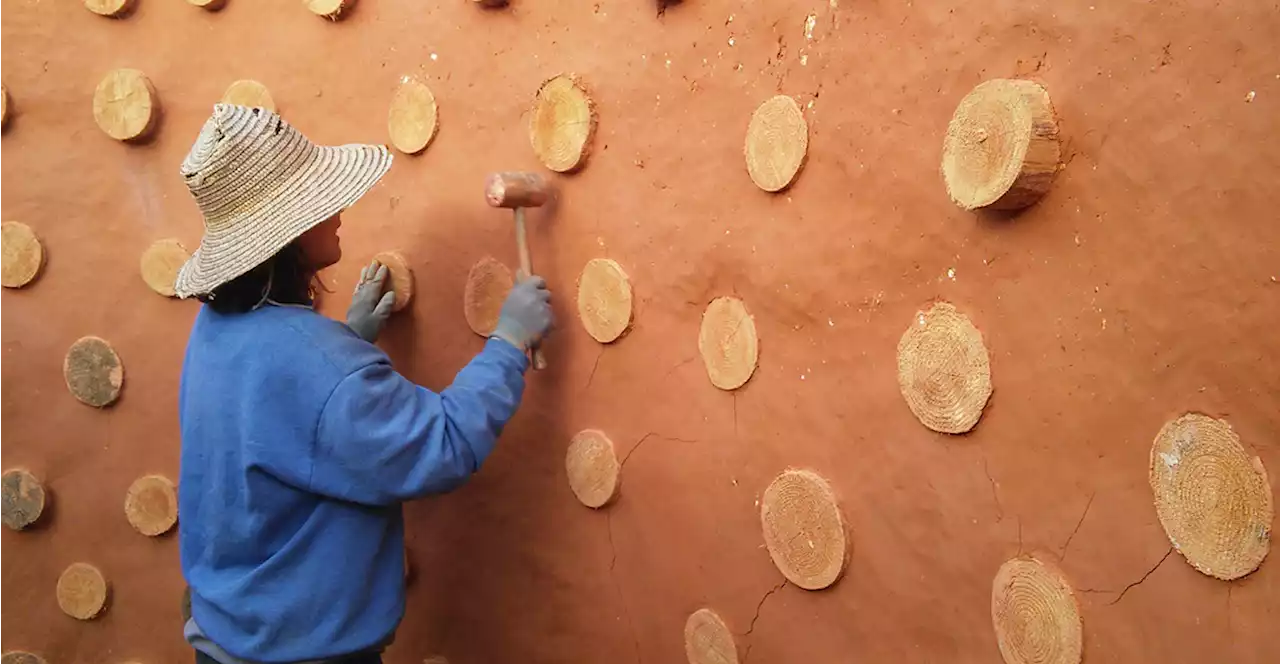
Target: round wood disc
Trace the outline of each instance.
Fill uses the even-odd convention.
[[[948,193],[955,203],[966,210],[982,208],[1017,209],[1033,204],[1049,190],[1059,168],[1060,150],[1056,118],[1046,90],[1037,83],[1024,80],[996,79],[979,84],[959,104],[949,124],[943,146],[942,170]]]
[[[224,93],[222,99],[224,103],[249,107],[259,107],[273,112],[277,109],[273,98],[267,87],[259,81],[248,79],[242,79],[232,83]]]
[[[155,292],[166,297],[174,297],[176,293],[174,287],[178,273],[182,266],[192,255],[176,239],[170,238],[156,241],[145,250],[140,259],[140,272],[145,283]]]
[[[56,599],[61,610],[68,615],[79,620],[90,620],[98,616],[105,609],[108,593],[108,584],[100,571],[94,566],[84,563],[73,563],[64,570],[59,579],[56,588]]]
[[[132,8],[135,0],[84,0],[85,7],[94,13],[102,16],[111,17],[120,17],[126,15]]]
[[[712,301],[704,312],[699,335],[699,350],[711,382],[718,388],[725,390],[736,389],[746,383],[753,373],[758,359],[758,339],[754,322],[742,301],[732,297],[720,297]]]
[[[374,261],[388,268],[391,289],[395,294],[395,302],[393,306],[393,312],[399,312],[411,303],[414,293],[413,273],[407,261],[403,255],[395,251],[385,251],[377,254],[373,257]]]
[[[11,651],[0,655],[0,664],[45,664],[45,660],[39,656],[33,653],[21,651]]]
[[[620,465],[612,442],[603,432],[596,430],[584,430],[574,436],[566,454],[566,468],[570,486],[579,501],[590,508],[600,508],[610,503],[618,495]]]
[[[421,152],[430,145],[438,128],[439,118],[436,100],[427,85],[417,80],[407,78],[397,90],[391,101],[388,114],[388,130],[392,144],[400,151],[410,154]]]
[[[42,244],[29,226],[18,222],[3,222],[0,226],[0,253],[2,257],[0,264],[0,282],[6,288],[17,288],[27,285],[37,277],[44,262],[44,252]]]
[[[177,521],[177,498],[175,486],[169,479],[158,475],[149,475],[138,478],[128,489],[124,505],[125,514],[130,524],[141,534],[152,537],[167,533]]]
[[[44,510],[46,498],[43,486],[28,470],[13,469],[4,472],[0,479],[2,490],[3,522],[6,527],[16,531],[22,530],[38,521]]]
[[[579,279],[577,304],[580,318],[585,329],[598,342],[609,343],[619,338],[630,326],[632,318],[632,292],[628,277],[620,265],[613,260],[597,258],[589,261],[584,268]]]
[[[796,101],[791,96],[779,95],[763,102],[753,114],[747,129],[744,151],[749,174],[755,184],[765,191],[776,192],[785,189],[794,182],[806,159],[808,143],[808,130],[807,123]]]
[[[119,395],[123,382],[123,366],[119,357],[111,346],[104,339],[88,336],[80,339],[71,346],[64,359],[64,377],[69,390],[81,402],[94,407],[102,408],[115,402]]]
[[[158,115],[158,102],[154,88],[146,76],[140,71],[133,69],[117,69],[108,73],[97,86],[93,99],[93,112],[96,123],[107,135],[117,140],[126,141],[141,138],[147,135],[152,128]]]
[[[898,345],[898,380],[901,392],[910,409],[925,426],[935,431],[952,434],[964,433],[975,427],[992,392],[988,354],[980,333],[972,323],[951,304],[940,301],[927,312],[917,312],[916,320],[903,334]]]
[[[1188,414],[1164,424],[1151,448],[1149,478],[1159,519],[1172,544],[1194,568],[1207,575],[1225,580],[1237,579],[1255,571],[1269,552],[1271,525],[1274,517],[1271,488],[1261,460],[1247,453],[1238,436],[1227,422],[1198,414]]]
[[[356,0],[304,0],[308,9],[315,14],[326,18],[335,19],[339,18],[344,11],[354,4]]]
[[[572,74],[562,74],[547,80],[538,91],[532,111],[529,128],[532,147],[539,160],[550,170],[558,172],[572,172],[582,167],[587,159],[591,140],[594,134],[597,118],[591,98],[578,80]]]
[[[991,607],[993,623],[1001,653],[1006,664],[1079,664],[1082,656],[1082,625],[1078,606],[1070,586],[1060,571],[1030,556],[1024,556],[1006,561],[997,572],[992,586]]]
[[[760,501],[760,513],[765,544],[774,563],[788,580],[805,590],[817,590],[830,586],[841,576],[846,562],[847,537],[843,520],[835,495],[827,482],[813,471],[789,469],[777,477],[766,490]]]
[[[692,613],[687,619],[684,631],[685,652],[689,664],[735,664],[739,662],[733,636],[724,621],[711,609],[703,608]]]
[[[469,272],[464,292],[464,315],[469,326],[476,334],[486,337],[492,334],[497,324],[502,306],[514,284],[512,273],[507,266],[493,258],[486,256],[473,265]]]

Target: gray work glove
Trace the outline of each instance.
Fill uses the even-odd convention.
[[[523,352],[536,348],[555,323],[550,305],[550,294],[542,277],[532,276],[518,281],[508,295],[501,309],[498,322],[491,337],[501,339],[510,343]]]
[[[375,343],[387,319],[390,315],[395,301],[395,294],[391,291],[383,292],[389,269],[375,261],[361,270],[360,278],[355,288],[352,301],[347,312],[347,325],[358,335],[369,343]]]

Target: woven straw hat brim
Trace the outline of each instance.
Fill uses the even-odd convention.
[[[244,212],[240,219],[222,229],[207,231],[199,247],[180,271],[175,286],[176,295],[183,298],[206,294],[268,260],[308,230],[352,205],[373,187],[390,168],[393,157],[385,146],[353,144],[333,147],[314,146],[306,157],[307,163],[281,184],[276,193]]]

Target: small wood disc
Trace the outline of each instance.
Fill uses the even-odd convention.
[[[744,151],[749,174],[755,184],[765,191],[776,192],[785,189],[794,182],[806,159],[808,143],[808,130],[807,123],[796,101],[791,96],[779,95],[763,102],[753,114],[747,129]]]
[[[311,12],[319,16],[331,19],[336,19],[340,17],[343,12],[355,4],[356,0],[303,0],[304,3]]]
[[[128,489],[124,505],[125,514],[130,524],[141,534],[152,537],[167,533],[177,521],[177,498],[175,486],[169,479],[158,475],[149,475],[138,478]]]
[[[754,322],[742,301],[732,297],[720,297],[712,301],[704,312],[699,335],[699,350],[711,382],[721,390],[734,390],[746,383],[753,373],[758,359],[758,339]]]
[[[0,251],[2,257],[0,264],[0,282],[6,288],[19,288],[28,284],[38,276],[44,260],[44,252],[42,244],[29,226],[18,222],[3,222],[0,226]]]
[[[7,126],[9,97],[6,87],[0,84],[0,128]]]
[[[391,289],[395,294],[395,302],[393,306],[393,312],[399,312],[411,303],[414,293],[413,272],[404,256],[397,251],[384,251],[374,255],[373,260],[388,268]]]
[[[486,256],[473,265],[469,272],[464,292],[464,316],[470,328],[477,334],[483,337],[489,337],[496,327],[502,307],[514,283],[513,275],[507,266],[493,258]]]
[[[1172,544],[1194,568],[1207,575],[1224,580],[1238,579],[1256,570],[1268,554],[1272,522],[1274,517],[1271,488],[1261,460],[1248,454],[1228,422],[1197,414],[1188,414],[1165,424],[1152,444],[1149,477],[1159,519]]]
[[[438,129],[439,119],[437,103],[431,91],[425,83],[411,79],[406,79],[397,90],[391,101],[388,114],[388,130],[392,144],[400,151],[410,154],[421,152],[430,145]]]
[[[93,112],[96,123],[109,136],[117,140],[126,141],[145,137],[152,129],[158,116],[158,102],[154,88],[146,76],[140,71],[133,69],[117,69],[108,73],[97,86],[93,99]]]
[[[28,470],[13,469],[4,472],[0,479],[2,490],[3,524],[14,531],[22,530],[38,521],[44,510],[46,498],[43,486]]]
[[[577,303],[580,319],[587,332],[598,342],[609,343],[619,338],[630,326],[632,318],[632,292],[628,277],[620,265],[613,260],[597,258],[589,261],[584,268],[579,279]]]
[[[170,238],[156,241],[145,250],[140,259],[140,272],[145,283],[155,292],[166,297],[174,297],[176,293],[174,287],[178,273],[182,266],[192,256],[176,239]]]
[[[79,620],[90,620],[100,615],[106,605],[108,593],[108,584],[100,571],[94,566],[84,563],[73,563],[64,570],[59,579],[56,588],[56,599],[61,610],[68,615]]]
[[[963,209],[1018,209],[1035,203],[1049,190],[1059,168],[1060,148],[1056,118],[1047,91],[1038,84],[1027,80],[996,79],[979,84],[959,104],[949,124],[943,146],[942,170],[948,193],[952,200]]]
[[[972,323],[951,304],[940,301],[927,312],[917,312],[916,321],[903,333],[898,346],[898,380],[901,392],[910,409],[925,426],[935,431],[952,434],[966,433],[976,425],[992,392],[989,358],[980,333]]]
[[[215,11],[221,9],[225,4],[225,0],[187,0],[188,3],[194,6],[197,6],[210,11]]]
[[[584,430],[575,435],[566,453],[566,468],[570,486],[579,501],[590,508],[600,508],[610,503],[618,495],[620,465],[612,442],[603,432],[596,430]]]
[[[120,393],[123,382],[123,366],[119,357],[111,346],[104,339],[88,336],[80,339],[71,346],[64,359],[64,377],[69,390],[81,402],[94,407],[102,408],[115,402]]]
[[[687,619],[684,631],[685,652],[689,664],[735,664],[739,662],[733,636],[724,621],[714,612],[706,607],[692,613]]]
[[[1082,656],[1082,624],[1078,606],[1070,586],[1060,571],[1030,556],[1024,556],[1006,561],[997,572],[992,586],[991,607],[993,623],[1001,653],[1006,664],[1079,664]]]
[[[41,657],[33,653],[21,651],[11,651],[3,654],[0,658],[0,664],[45,664],[45,660]]]
[[[847,537],[842,516],[834,493],[826,481],[813,471],[789,469],[777,477],[766,490],[760,501],[762,529],[766,546],[774,563],[788,580],[805,590],[818,590],[832,585],[842,574],[846,562]]]
[[[276,105],[270,92],[264,84],[255,80],[243,79],[232,83],[224,93],[222,99],[224,103],[249,107],[259,107],[274,112],[276,111]]]
[[[594,134],[597,120],[593,102],[581,83],[572,74],[561,74],[545,81],[537,93],[531,115],[529,128],[532,147],[539,160],[550,170],[558,172],[572,172],[582,167],[587,159],[591,140]]]
[[[113,18],[123,16],[133,9],[134,0],[84,0],[85,7],[92,12],[99,15]]]

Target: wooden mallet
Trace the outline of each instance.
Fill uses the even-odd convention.
[[[516,240],[522,278],[527,278],[533,274],[527,241],[524,208],[543,206],[548,197],[548,187],[544,178],[539,174],[527,172],[504,172],[491,174],[486,181],[485,194],[488,205],[495,207],[514,209]],[[539,371],[547,366],[545,358],[537,347],[530,350],[533,367]]]

